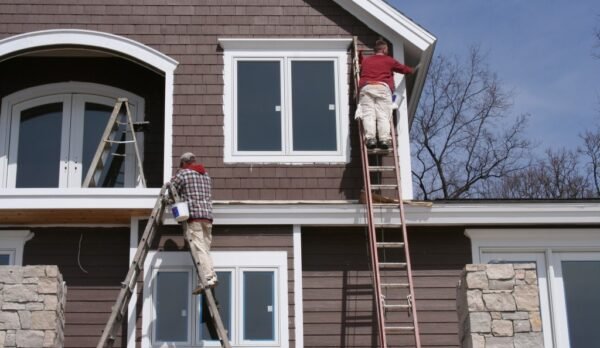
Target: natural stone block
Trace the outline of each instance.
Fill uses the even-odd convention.
[[[46,331],[45,330],[45,334],[43,342],[43,347],[55,347],[57,346],[56,337],[57,337],[55,332],[50,330]]]
[[[58,277],[59,273],[59,270],[57,266],[46,266],[45,270],[46,274],[47,277],[54,278]]]
[[[519,285],[515,287],[514,293],[513,295],[518,309],[528,311],[539,311],[539,302],[538,287],[534,285]]]
[[[511,313],[502,313],[502,319],[511,320],[528,320],[529,318],[529,313],[527,312],[515,312]]]
[[[35,311],[39,311],[44,309],[44,303],[42,302],[32,302],[26,304],[26,310]]]
[[[6,335],[6,331],[0,331],[0,347],[5,347],[5,341]]]
[[[531,271],[526,271],[525,276],[525,282],[528,284],[533,285],[533,284],[537,285],[537,274],[535,270]]]
[[[515,311],[516,309],[515,300],[510,293],[492,293],[488,294],[483,294],[483,299],[487,309],[491,311],[498,311],[502,312],[509,311]]]
[[[472,312],[480,311],[484,311],[485,307],[483,302],[482,293],[480,290],[468,290],[467,293],[467,298],[468,310]]]
[[[45,266],[27,266],[23,267],[23,276],[26,277],[38,277],[36,278],[44,277],[46,276],[45,271]]]
[[[14,284],[16,285],[6,285],[4,289],[3,288],[4,300],[6,302],[18,302],[20,303],[25,302],[38,301],[38,295],[34,288],[36,286],[30,285]]]
[[[532,312],[530,313],[529,314],[529,319],[531,326],[531,330],[535,332],[541,332],[542,330],[542,323],[541,316],[540,312]]]
[[[514,332],[518,333],[521,332],[530,332],[531,330],[531,326],[529,320],[516,320],[513,322],[514,326]]]
[[[23,274],[23,273],[20,267],[8,266],[4,266],[0,267],[0,281],[5,284],[17,284],[22,282]]]
[[[491,317],[489,313],[485,312],[474,312],[469,314],[469,327],[471,328],[471,332],[476,333],[491,333]]]
[[[18,330],[16,333],[16,339],[17,347],[42,347],[44,339],[44,331],[34,330]]]
[[[37,277],[30,277],[28,278],[23,278],[22,284],[37,284],[39,282],[39,278]]]
[[[57,325],[57,315],[55,311],[36,311],[32,313],[32,326],[31,324],[32,329],[42,329],[40,330],[49,329],[55,329]]]
[[[38,292],[41,294],[57,294],[58,288],[58,284],[54,278],[42,278],[44,279],[40,279],[40,281],[38,285]]]
[[[472,334],[471,337],[471,348],[485,348],[485,340],[484,336],[479,335],[475,334]]]
[[[513,336],[514,331],[513,330],[513,326],[512,321],[508,320],[493,320],[492,323],[492,332],[494,336]]]
[[[497,319],[495,320],[502,319],[502,313],[498,312],[492,312],[490,313],[492,318],[493,319]]]
[[[0,323],[3,323],[4,329],[7,330],[14,329],[18,329],[21,327],[19,319],[19,316],[17,312],[7,311],[3,311],[1,312],[0,313]]]
[[[468,273],[466,277],[467,285],[468,289],[487,289],[488,287],[488,280],[485,272],[474,272],[472,273]]]
[[[26,309],[26,305],[27,304],[23,303],[8,302],[3,304],[2,309],[4,311],[13,311],[24,310]]]
[[[510,279],[506,280],[489,280],[489,289],[494,290],[512,290],[514,286],[514,281],[513,279]]]
[[[474,272],[481,271],[485,271],[487,265],[483,264],[468,264],[466,265],[465,266],[465,270],[468,272]]]
[[[44,298],[44,310],[57,310],[58,308],[58,299],[56,296],[50,295],[45,295]]]
[[[536,264],[534,263],[517,263],[512,265],[515,270],[519,270],[536,269]]]
[[[515,279],[522,280],[526,279],[525,278],[525,270],[519,269],[515,269]]]
[[[514,337],[514,348],[544,348],[542,334],[540,333],[517,333]]]
[[[19,311],[18,314],[22,329],[27,329],[31,328],[31,312],[29,311]]]
[[[487,266],[486,272],[488,279],[493,280],[491,279],[502,280],[509,279],[513,278],[515,274],[514,269],[512,264],[492,264]]]
[[[14,330],[10,330],[12,331],[7,331],[5,341],[5,347],[16,347],[16,331]]]
[[[486,337],[486,348],[512,348],[513,346],[513,339],[510,337]]]

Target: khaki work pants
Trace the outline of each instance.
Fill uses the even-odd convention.
[[[383,84],[371,84],[363,87],[360,92],[359,99],[359,108],[356,118],[362,118],[365,139],[375,139],[377,134],[380,141],[384,141],[391,140],[390,122],[392,114],[392,97],[391,92],[388,86]]]
[[[212,225],[210,222],[200,221],[196,221],[192,222],[188,222],[187,226],[186,237],[191,240],[190,245],[191,249],[197,256],[200,263],[200,269],[206,280],[210,280],[212,278],[216,278],[216,274],[213,267],[212,259],[209,252],[212,240]]]

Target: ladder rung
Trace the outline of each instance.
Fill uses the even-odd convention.
[[[387,331],[395,330],[402,331],[412,331],[414,330],[414,326],[386,326],[385,329]]]
[[[391,149],[382,149],[376,148],[374,149],[367,149],[367,153],[371,155],[378,155],[389,154],[391,151]]]
[[[105,142],[115,144],[121,144],[134,143],[134,141],[132,140],[123,140],[125,141],[117,140],[110,140],[106,139],[108,140],[104,140]]]
[[[407,264],[403,262],[381,262],[383,263],[379,263],[380,268],[405,268]]]
[[[126,157],[126,154],[112,153],[113,156],[118,157]]]
[[[369,169],[370,172],[377,172],[390,171],[394,171],[396,167],[392,166],[370,166]]]
[[[375,222],[374,224],[376,228],[397,228],[401,227],[401,224],[383,223],[379,223]]]
[[[395,184],[372,184],[371,187],[373,189],[395,189],[399,186]]]
[[[404,243],[402,242],[378,242],[377,245],[377,247],[382,248],[402,248],[404,247]]]
[[[384,308],[393,310],[394,309],[407,309],[411,307],[407,304],[384,304]]]
[[[409,284],[407,283],[389,283],[385,284],[381,284],[381,287],[388,288],[408,288],[409,286]]]
[[[399,207],[399,203],[373,203],[373,206],[376,207],[380,207],[397,208]]]

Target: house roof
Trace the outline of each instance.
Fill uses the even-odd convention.
[[[412,66],[421,65],[415,76],[407,79],[408,99],[408,111],[409,119],[411,123],[415,113],[435,47],[436,37],[385,1],[381,0],[333,0],[339,5],[364,23],[370,28],[392,42],[394,46],[394,55],[397,57],[403,54],[405,64]],[[405,52],[401,51],[402,46]]]

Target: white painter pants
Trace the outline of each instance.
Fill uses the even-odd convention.
[[[210,248],[212,240],[212,223],[205,221],[195,221],[187,223],[187,238],[191,239],[190,246],[192,250],[197,256],[200,263],[200,269],[206,280],[216,277],[211,256],[210,255]]]
[[[392,114],[392,95],[388,86],[383,84],[370,84],[363,87],[360,92],[359,99],[359,103],[356,118],[362,118],[365,139],[374,139],[378,135],[379,141],[391,140],[390,122]]]

